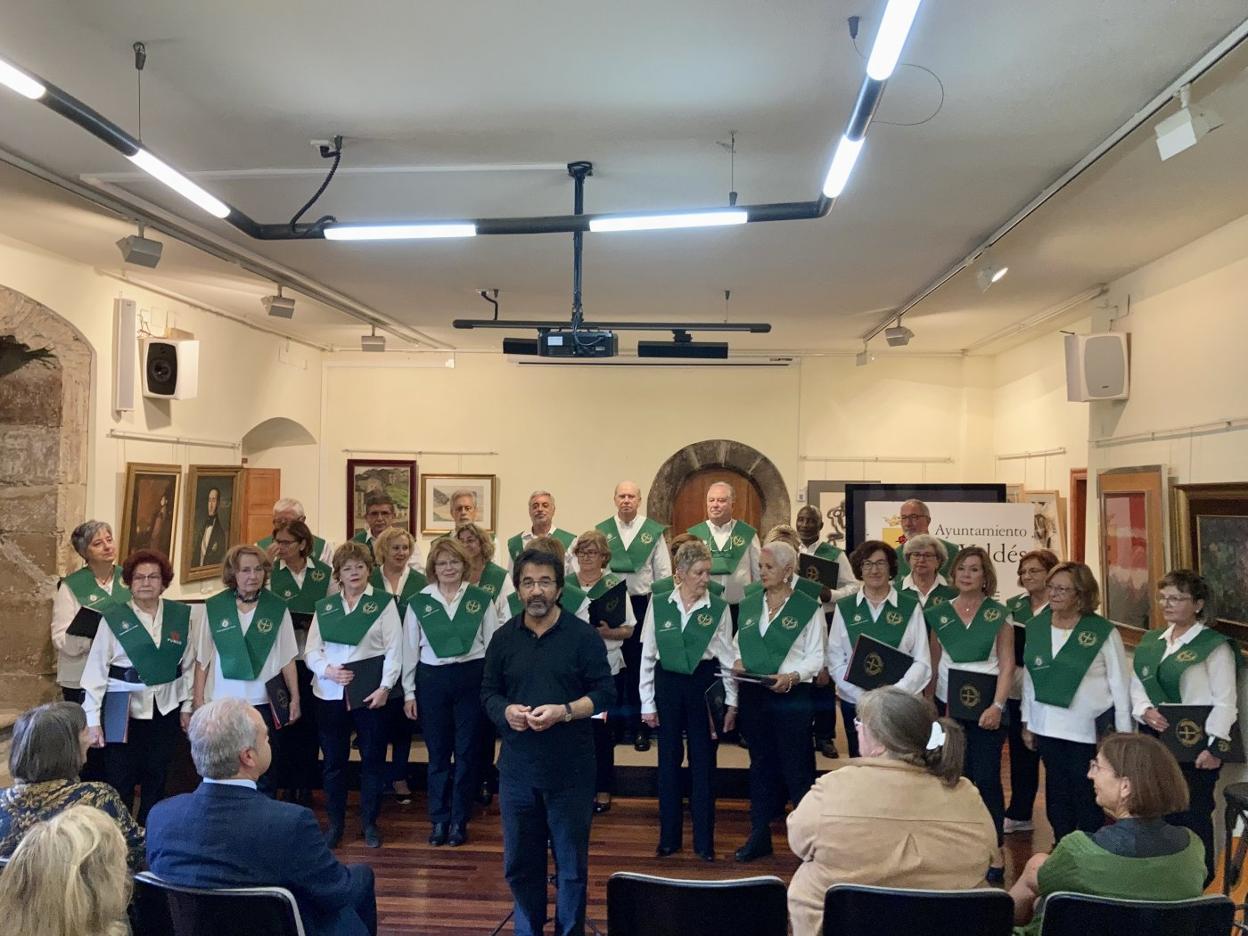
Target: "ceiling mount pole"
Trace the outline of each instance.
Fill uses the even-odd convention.
[[[573,330],[580,328],[583,321],[582,294],[582,275],[583,231],[578,229],[573,232],[573,300],[571,322]],[[574,182],[574,203],[573,212],[574,216],[584,215],[584,189],[586,176],[592,175],[593,169],[592,163],[587,161],[576,161],[568,164],[567,169]]]

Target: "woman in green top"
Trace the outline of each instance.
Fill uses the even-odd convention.
[[[1043,897],[1060,890],[1110,898],[1175,901],[1200,897],[1204,886],[1204,848],[1197,836],[1189,830],[1166,823],[1164,816],[1187,809],[1187,790],[1179,764],[1160,741],[1146,735],[1118,733],[1104,739],[1088,771],[1098,804],[1115,822],[1090,835],[1078,830],[1064,837],[1051,854],[1037,854],[1030,859],[1010,892],[1015,904],[1015,923],[1024,925],[1023,934],[1040,932]]]
[[[894,584],[899,594],[909,593],[918,597],[921,607],[938,606],[953,599],[957,593],[940,572],[950,559],[943,541],[929,534],[917,534],[906,541],[901,551],[909,567],[909,571],[899,574]]]

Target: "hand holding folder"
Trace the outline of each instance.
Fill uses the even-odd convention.
[[[384,654],[366,659],[348,662],[341,665],[354,674],[354,678],[343,688],[349,709],[368,708],[368,704],[365,700],[380,688],[384,658]]]
[[[837,562],[813,555],[801,554],[799,558],[799,575],[808,579],[816,580],[824,587],[830,589],[837,588],[839,573],[839,566]]]
[[[857,639],[846,674],[846,681],[865,690],[896,684],[903,678],[914,661],[911,656],[863,633]]]
[[[627,583],[623,580],[599,597],[590,602],[588,611],[590,623],[596,627],[603,625],[613,628],[624,626],[626,619],[626,606],[629,600],[627,593]]]

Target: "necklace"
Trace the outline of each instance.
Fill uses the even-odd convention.
[[[771,592],[766,593],[766,601],[769,613],[769,616],[774,616],[785,604],[789,596],[788,590],[782,593],[779,601],[774,601]]]

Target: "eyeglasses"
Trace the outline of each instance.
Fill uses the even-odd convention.
[[[864,560],[861,565],[864,570],[873,569],[880,569],[887,568],[889,564],[887,559],[881,560]]]
[[[543,577],[538,579],[526,578],[521,579],[519,585],[521,589],[531,590],[537,588],[544,591],[556,587],[557,583],[555,579],[550,577]]]
[[[1050,585],[1047,586],[1048,593],[1059,596],[1076,593],[1077,589],[1072,586]]]
[[[1192,596],[1184,594],[1159,594],[1158,599],[1159,603],[1163,605],[1178,604],[1192,600]]]
[[[904,514],[900,515],[900,521],[914,521],[922,519],[930,519],[929,515],[912,513],[910,514]]]
[[[935,560],[939,557],[934,552],[924,551],[915,551],[908,554],[907,558],[912,562],[919,560]]]
[[[130,578],[132,583],[161,582],[164,577],[159,573],[154,574],[144,575],[134,575]]]

